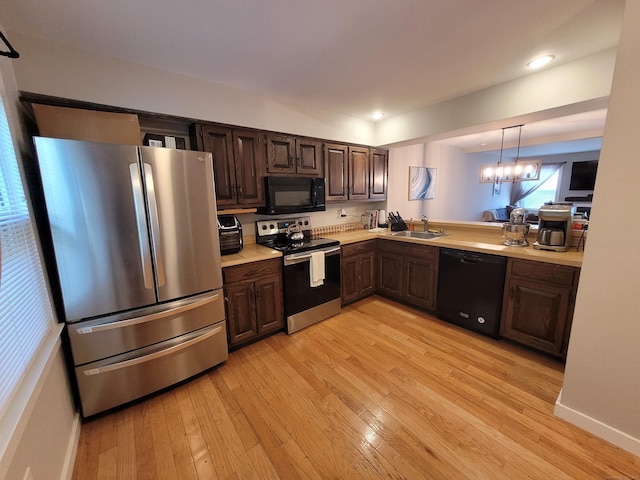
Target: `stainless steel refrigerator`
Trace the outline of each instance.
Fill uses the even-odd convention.
[[[212,161],[209,153],[36,137],[35,145],[54,261],[50,273],[59,286],[83,416],[89,416],[151,393],[201,372],[226,360],[228,356]]]

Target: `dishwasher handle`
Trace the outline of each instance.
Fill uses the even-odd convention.
[[[467,264],[477,264],[477,263],[482,260],[476,257],[462,256],[460,256],[459,259],[460,263]]]

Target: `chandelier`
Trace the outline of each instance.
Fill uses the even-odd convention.
[[[542,161],[538,160],[533,160],[521,161],[519,158],[522,128],[523,124],[502,128],[502,139],[501,143],[500,156],[497,164],[482,165],[480,173],[480,183],[490,183],[499,184],[503,182],[528,181],[539,179]],[[505,129],[518,128],[518,136],[517,151],[515,161],[510,163],[503,163]]]

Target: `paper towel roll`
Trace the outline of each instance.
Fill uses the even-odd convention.
[[[379,213],[378,226],[381,227],[386,228],[387,222],[386,214],[385,210],[380,210]]]

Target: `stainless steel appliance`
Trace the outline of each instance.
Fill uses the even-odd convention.
[[[49,258],[50,277],[61,297],[62,313],[65,317],[83,416],[89,416],[153,392],[196,374],[227,359],[225,317],[211,154],[161,148],[96,143],[37,137],[35,142],[48,231],[42,237],[49,240],[53,258]]]
[[[538,212],[539,220],[539,226],[537,238],[532,246],[536,249],[555,251],[566,251],[570,248],[572,221],[575,211],[575,207],[570,203],[548,203],[540,207]]]
[[[276,214],[292,214],[325,210],[325,179],[316,177],[306,177],[292,176],[288,177],[266,176],[265,183],[266,207],[259,208],[258,213],[271,215]]]
[[[341,308],[340,273],[340,245],[338,240],[322,238],[312,238],[310,218],[306,217],[257,221],[256,226],[256,242],[283,252],[283,284],[285,317],[287,321],[286,332],[290,334],[340,312]],[[325,273],[320,281],[314,281],[318,267]]]
[[[499,331],[505,274],[507,261],[506,257],[445,248],[440,248],[438,288],[437,297],[437,316],[442,319],[480,333],[493,337],[498,337]]]
[[[506,238],[503,242],[504,245],[509,246],[528,246],[529,244],[527,237],[530,229],[530,225],[525,223],[526,217],[526,210],[523,208],[514,208],[510,214],[510,222],[503,224],[501,231],[501,237]]]
[[[223,255],[237,253],[243,249],[243,242],[242,225],[236,216],[231,214],[226,214],[224,215],[218,215],[218,228],[221,254]]]

